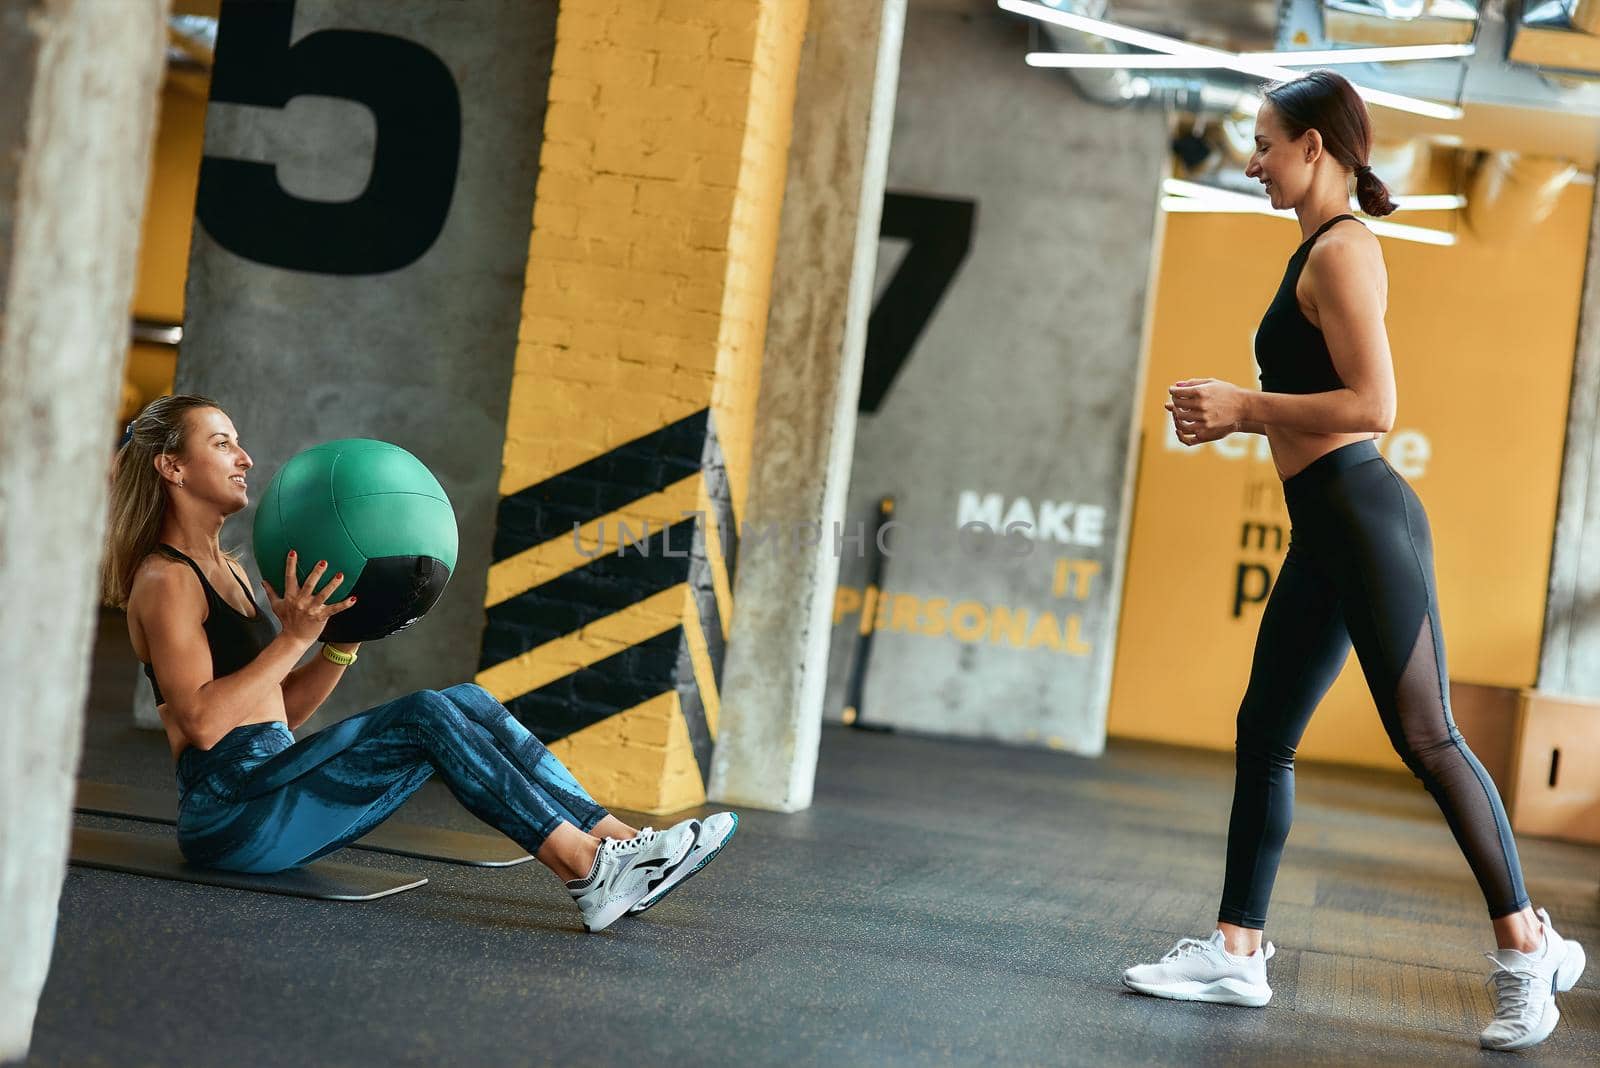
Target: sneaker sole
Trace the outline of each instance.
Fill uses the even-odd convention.
[[[707,866],[722,850],[737,832],[738,818],[736,812],[733,816],[733,824],[728,833],[718,845],[694,866],[677,879],[669,881],[654,897],[647,900],[643,899],[629,910],[629,915],[637,915],[647,911],[662,900],[667,894]]]
[[[1128,988],[1143,994],[1175,1000],[1194,1001],[1236,1005],[1248,1007],[1263,1007],[1271,1000],[1271,990],[1226,979],[1210,983],[1195,981],[1162,985],[1135,982],[1124,977],[1123,982]]]
[[[1559,1020],[1560,1014],[1552,995],[1548,1000],[1538,1027],[1526,1036],[1503,1044],[1496,1044],[1480,1039],[1481,1048],[1502,1051],[1514,1051],[1530,1047],[1543,1042],[1552,1034]]]
[[[604,930],[626,913],[633,903],[625,897],[618,899],[619,905],[610,906],[597,915],[601,918],[596,922],[591,923],[587,918],[584,923],[584,929],[586,933],[596,933]]]

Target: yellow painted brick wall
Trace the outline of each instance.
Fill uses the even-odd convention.
[[[562,0],[558,24],[501,481],[502,495],[517,492],[708,407],[722,447],[736,516],[744,511],[756,394],[784,185],[795,85],[808,4],[803,0]],[[703,802],[703,788],[674,695],[668,694],[563,739],[552,747],[606,803],[655,813]],[[685,596],[685,628],[695,624],[693,598]],[[713,731],[716,693],[704,694]]]
[[[751,0],[566,0],[561,7],[540,165],[522,330],[512,390],[502,492],[511,492],[709,404],[719,370],[756,379],[759,367],[731,368],[723,357],[725,303],[751,304],[752,276],[770,279],[785,156],[769,147],[747,148],[747,140],[771,141],[778,125],[786,152],[789,115],[763,120],[749,131],[753,96],[776,100],[776,92],[751,93],[759,43],[794,17],[764,15],[764,8],[799,7],[803,30],[804,3]],[[750,175],[774,201],[760,210],[742,206],[735,226],[739,195],[748,156],[778,173]],[[738,309],[753,325],[729,338],[727,347],[759,364],[748,339],[765,325],[765,280],[760,309]],[[792,43],[788,72],[766,74],[755,85],[787,80],[791,108],[799,40]],[[766,248],[765,263],[749,260]]]

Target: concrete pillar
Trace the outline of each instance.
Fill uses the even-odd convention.
[[[478,682],[506,703],[606,805],[663,814],[702,803],[719,713],[719,679],[732,620],[739,523],[746,497],[762,348],[768,320],[806,8],[804,0],[680,0],[660,5],[601,0],[564,0],[561,8],[501,479],[502,494],[487,592],[488,613]]]
[[[0,0],[0,255],[0,588],[0,710],[0,980],[0,1062],[24,1057],[49,963],[66,860],[94,627],[121,367],[128,343],[128,316],[165,44],[166,0]]]
[[[1567,428],[1550,570],[1549,587],[1537,685],[1538,689],[1561,696],[1600,698],[1600,566],[1600,462],[1596,462],[1596,447],[1600,437],[1600,202],[1592,211],[1587,260],[1568,411]]]
[[[794,126],[760,392],[745,523],[752,528],[776,527],[785,532],[816,523],[825,534],[814,547],[786,538],[764,551],[745,552],[734,589],[739,611],[725,666],[721,731],[713,762],[710,795],[718,801],[792,812],[811,804],[826,683],[832,609],[840,562],[831,533],[844,518],[899,66],[906,0],[862,4],[843,0],[812,0],[795,101]]]

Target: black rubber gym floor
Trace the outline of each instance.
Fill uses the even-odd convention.
[[[30,1065],[496,1065],[1259,1064],[1600,1063],[1600,963],[1559,1003],[1564,1017],[1551,1041],[1522,1055],[1481,1053],[1475,1037],[1491,1011],[1482,952],[1494,946],[1477,888],[1429,797],[1407,776],[1303,765],[1297,819],[1277,888],[1268,935],[1280,947],[1268,970],[1275,998],[1262,1010],[1160,1001],[1125,992],[1117,980],[1126,964],[1158,958],[1179,936],[1206,934],[1214,920],[1231,784],[1228,756],[1116,742],[1099,761],[1033,750],[825,729],[814,808],[795,817],[745,811],[738,835],[713,865],[648,914],[586,936],[563,889],[541,866],[478,870],[346,849],[335,860],[424,872],[428,886],[369,904],[322,903],[73,868],[66,878],[52,967],[38,1015]],[[163,738],[130,727],[124,701],[134,670],[112,642],[101,642],[83,774],[103,781],[172,788]],[[1600,962],[1600,849],[1523,838],[1529,893]],[[468,830],[481,827],[433,782],[402,811],[399,818]],[[79,817],[80,823],[164,835],[169,828]]]

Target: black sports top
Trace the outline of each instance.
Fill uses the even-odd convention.
[[[1284,277],[1256,332],[1254,346],[1260,373],[1261,389],[1266,392],[1305,394],[1332,391],[1345,388],[1333,365],[1322,331],[1308,320],[1298,304],[1296,286],[1315,240],[1337,223],[1355,216],[1342,213],[1326,222],[1299,246],[1290,258]]]
[[[214,678],[237,672],[251,662],[271,641],[277,632],[274,622],[260,608],[248,586],[234,574],[255,611],[254,617],[246,617],[216,592],[199,566],[182,552],[163,543],[159,549],[170,557],[184,561],[193,569],[203,588],[207,599],[208,613],[203,626],[212,657]],[[145,662],[143,668],[153,687],[157,706],[164,702],[152,665]]]

